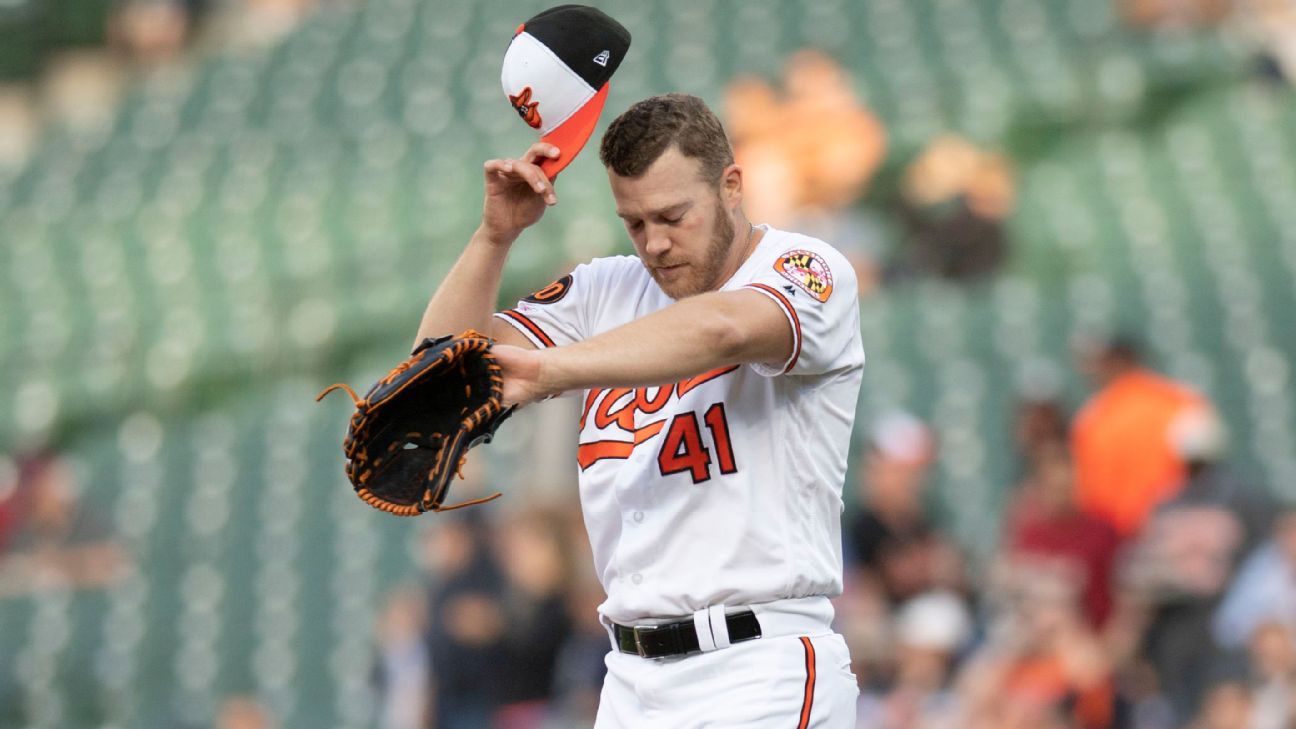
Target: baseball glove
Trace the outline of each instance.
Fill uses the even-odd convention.
[[[360,498],[379,510],[402,516],[414,516],[429,511],[439,512],[473,505],[496,499],[500,493],[452,506],[443,506],[451,479],[460,472],[470,448],[489,441],[513,409],[503,407],[500,368],[491,352],[492,340],[469,329],[459,335],[424,340],[412,354],[371,387],[363,400],[346,384],[334,384],[317,395],[317,401],[338,388],[347,392],[356,404],[342,448],[347,459],[345,472]]]

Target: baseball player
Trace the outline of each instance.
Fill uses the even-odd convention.
[[[743,176],[716,115],[697,97],[673,93],[640,101],[610,124],[599,149],[617,208],[637,255],[593,259],[504,312],[492,313],[509,247],[557,201],[555,187],[538,164],[561,156],[561,149],[541,141],[520,158],[486,162],[483,222],[429,304],[417,337],[472,327],[490,331],[504,375],[506,401],[523,404],[566,393],[583,393],[577,460],[582,507],[606,601],[598,608],[612,644],[596,727],[854,727],[857,688],[844,640],[832,631],[830,597],[842,591],[841,493],[864,356],[859,333],[856,282],[847,258],[823,241],[749,222],[742,210]]]

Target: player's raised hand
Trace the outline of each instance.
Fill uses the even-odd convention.
[[[483,226],[490,240],[499,243],[510,243],[527,227],[540,221],[546,206],[558,203],[552,182],[535,162],[543,159],[559,157],[558,147],[542,142],[537,142],[519,159],[495,159],[487,161],[484,166],[485,190],[482,218]]]

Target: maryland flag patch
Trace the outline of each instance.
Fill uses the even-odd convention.
[[[827,302],[833,290],[833,276],[825,260],[818,254],[805,250],[792,250],[781,256],[774,264],[775,270],[820,302]]]

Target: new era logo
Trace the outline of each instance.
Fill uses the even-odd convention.
[[[610,58],[610,53],[608,50],[604,50],[595,57],[594,56],[593,62],[605,68]]]

